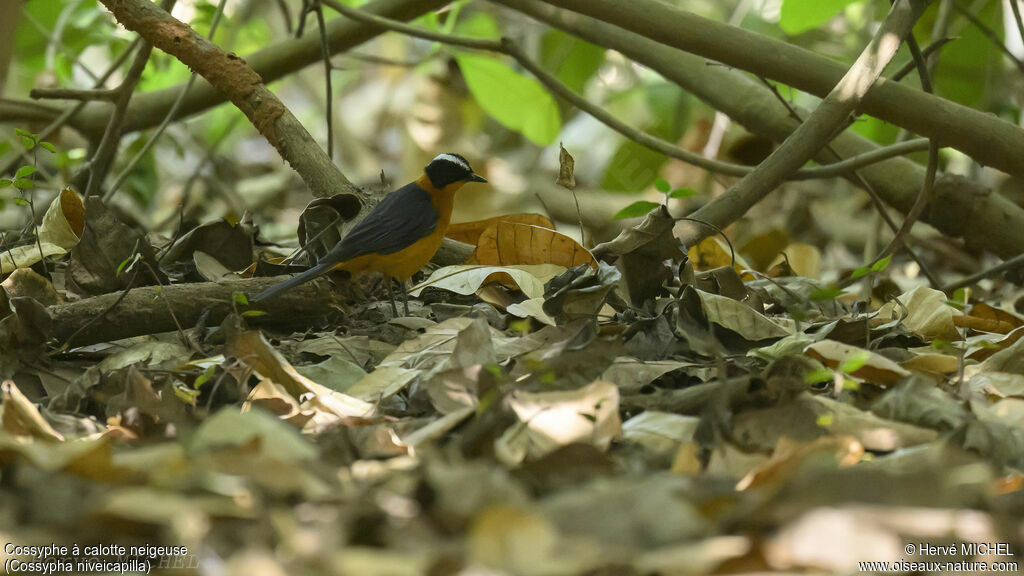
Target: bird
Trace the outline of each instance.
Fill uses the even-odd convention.
[[[455,193],[465,184],[471,182],[487,183],[487,180],[475,173],[463,156],[452,153],[441,153],[424,168],[424,173],[417,179],[388,194],[323,257],[313,267],[263,291],[253,298],[252,302],[264,301],[275,297],[290,289],[315,279],[329,271],[338,269],[356,273],[382,273],[387,282],[393,314],[398,315],[392,283],[396,280],[401,284],[405,315],[409,312],[404,282],[429,262],[440,246],[450,223]]]

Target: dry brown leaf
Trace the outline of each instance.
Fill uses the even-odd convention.
[[[568,152],[560,142],[559,163],[559,174],[556,180],[556,184],[573,191],[576,187],[576,182],[574,176],[574,158]]]
[[[960,316],[960,312],[947,304],[947,297],[943,292],[924,286],[919,286],[897,298],[906,309],[907,314],[902,322],[912,333],[929,342],[935,339],[950,341],[957,341],[962,339],[953,318]],[[887,322],[890,318],[897,317],[901,312],[901,307],[890,301],[880,309],[875,321],[881,323]]]
[[[451,239],[477,246],[481,234],[490,227],[500,222],[504,222],[538,226],[554,230],[554,225],[551,220],[542,215],[533,213],[518,213],[498,216],[486,219],[462,223],[451,224],[446,231],[446,236]]]
[[[16,436],[30,436],[40,440],[60,442],[64,441],[64,437],[52,428],[39,412],[38,408],[22,393],[14,382],[6,379],[0,386],[2,390],[2,420],[3,428],[8,432]]]
[[[753,268],[739,253],[735,254],[735,264],[732,259],[732,252],[727,244],[719,236],[710,236],[688,250],[688,257],[695,270],[701,271],[727,266],[733,266],[738,274],[745,270]],[[754,278],[749,275],[744,275],[743,280],[749,280]]]
[[[593,267],[597,266],[594,256],[576,241],[569,237],[553,230],[540,226],[500,221],[485,229],[479,237],[473,262],[478,264],[507,266],[520,265],[553,264],[570,268],[583,264],[587,264]]]
[[[519,420],[519,424],[510,427],[497,442],[496,449],[499,459],[509,465],[515,465],[527,458],[539,458],[560,447],[576,442],[591,444],[602,450],[606,450],[613,439],[620,437],[622,433],[619,415],[619,392],[616,386],[607,382],[598,381],[577,390],[533,393],[520,391],[513,392],[507,400]]]
[[[758,341],[773,338],[781,338],[790,335],[791,331],[772,320],[743,303],[724,296],[696,290],[700,297],[702,308],[709,322],[716,324],[733,331],[749,341]]]
[[[409,290],[410,295],[419,296],[423,289],[430,287],[437,288],[464,295],[473,294],[490,283],[498,283],[512,290],[520,290],[529,298],[541,298],[544,294],[544,286],[546,282],[564,272],[565,268],[559,265],[551,264],[495,266],[473,264],[446,266],[435,271],[425,280]]]
[[[961,316],[957,316],[953,319],[956,326],[964,328],[969,328],[977,331],[1006,334],[1024,325],[1024,320],[1016,315],[1004,310],[996,308],[984,303],[978,303],[970,306],[966,314]]]
[[[316,383],[302,375],[257,331],[234,332],[229,336],[225,348],[225,354],[233,356],[259,374],[279,385],[297,401],[301,401],[300,410],[316,410],[314,416],[307,424],[307,429],[313,428],[320,429],[331,424],[353,417],[369,417],[375,412],[374,405]],[[311,397],[302,401],[306,395]]]
[[[805,354],[817,359],[830,368],[844,371],[855,377],[863,379],[876,384],[891,385],[910,375],[910,372],[891,360],[881,355],[871,351],[831,340],[824,340],[805,347]]]
[[[804,464],[812,461],[816,463],[825,462],[841,468],[856,465],[864,455],[864,447],[854,437],[839,435],[819,438],[807,443],[796,442],[787,438],[780,439],[769,461],[752,471],[737,484],[736,489],[741,490],[768,486],[781,487],[795,474],[801,470]]]

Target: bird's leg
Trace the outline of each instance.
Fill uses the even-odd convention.
[[[386,282],[388,287],[389,294],[391,307],[394,317],[398,317],[398,312],[394,292],[394,285],[393,287],[394,280],[390,278],[386,278]]]
[[[409,316],[408,300],[408,296],[406,284],[404,281],[398,281],[401,289],[404,311],[404,315]]]

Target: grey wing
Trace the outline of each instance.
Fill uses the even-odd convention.
[[[431,233],[436,227],[440,215],[433,205],[429,193],[413,182],[389,194],[361,221],[349,232],[334,250],[332,256],[341,262],[366,254],[391,254],[407,247]]]

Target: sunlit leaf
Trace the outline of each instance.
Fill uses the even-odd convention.
[[[795,35],[817,27],[831,19],[844,7],[862,0],[784,0],[781,7],[779,25],[788,34]]]
[[[561,129],[561,117],[555,100],[536,80],[518,74],[502,62],[489,57],[466,54],[458,54],[456,58],[468,86],[478,104],[497,121],[508,128],[522,133],[526,138],[539,145],[553,144]]]
[[[637,201],[620,210],[612,217],[616,219],[620,219],[642,217],[649,213],[661,204],[649,201]]]

